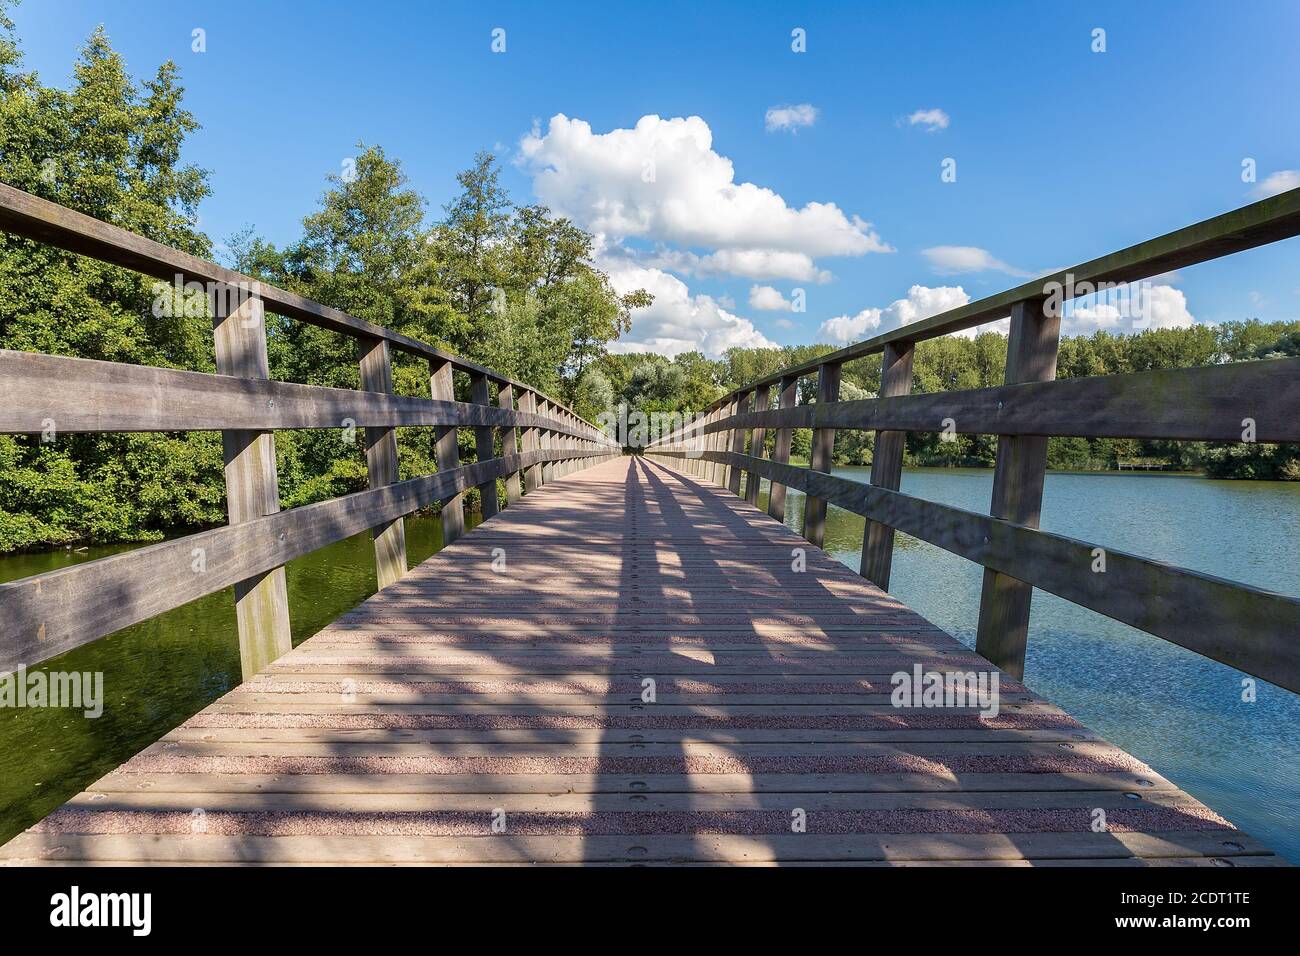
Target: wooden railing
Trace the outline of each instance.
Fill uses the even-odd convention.
[[[1300,358],[1281,358],[1167,371],[1056,380],[1062,302],[1071,288],[1131,282],[1300,234],[1300,190],[1294,190],[869,339],[750,383],[710,405],[691,424],[647,448],[647,453],[741,493],[741,472],[749,473],[744,495],[756,503],[760,478],[770,479],[769,514],[784,521],[787,486],[807,493],[803,535],[820,547],[828,503],[866,517],[860,573],[887,590],[896,530],[977,562],[985,568],[977,631],[977,651],[1018,678],[1023,672],[1032,588],[1037,587],[1295,692],[1300,692],[1300,600],[1038,530],[1049,436],[1276,442],[1300,442]],[[990,515],[978,514],[899,493],[904,438],[907,431],[998,435]],[[1010,316],[1005,386],[911,396],[915,343]],[[835,432],[841,428],[876,432],[869,485],[830,475]],[[837,401],[843,363],[880,353],[884,358],[878,399]],[[788,463],[793,428],[813,428],[810,468]],[[817,375],[817,403],[797,405],[797,382]],[[777,429],[772,459],[764,457],[767,429]],[[769,408],[772,387],[777,386],[779,406]],[[1296,561],[1295,549],[1278,560]]]
[[[462,496],[470,487],[480,488],[485,518],[498,513],[498,480],[504,480],[507,505],[528,490],[622,452],[615,442],[573,411],[524,383],[397,333],[1,184],[0,230],[177,283],[203,283],[213,312],[217,375],[0,349],[0,434],[56,435],[84,432],[164,432],[214,430],[222,431],[229,525],[0,586],[0,672],[31,665],[226,587],[235,590],[242,669],[246,678],[291,648],[284,564],[295,558],[368,529],[373,532],[378,586],[384,588],[407,573],[403,516],[439,501],[446,544],[464,532]],[[289,429],[362,429],[371,489],[281,512],[273,432]],[[357,340],[361,390],[316,387],[269,379],[265,310],[341,333]],[[437,473],[399,481],[396,427],[433,426]],[[422,357],[430,366],[430,398],[392,395],[391,349]],[[456,428],[475,428],[476,462],[459,462]],[[454,400],[454,373],[469,375],[471,402]]]

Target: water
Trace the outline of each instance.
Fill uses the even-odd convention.
[[[1261,681],[1255,704],[1241,702],[1241,673],[1042,592],[1035,592],[1026,666],[1027,684],[1281,853],[1300,864],[1300,698]],[[97,721],[63,709],[0,710],[0,843],[30,825],[236,685],[240,677],[232,598],[226,590],[50,661],[49,669],[105,672],[105,712]],[[1214,481],[1161,474],[1051,474],[1047,477],[1042,524],[1044,529],[1292,595],[1300,594],[1300,483]],[[912,608],[973,646],[982,573],[978,566],[917,540],[898,535],[891,590]],[[373,550],[365,533],[295,561],[287,569],[295,644],[374,592]],[[904,471],[902,491],[973,511],[987,512],[993,475],[989,470],[921,469]],[[11,580],[124,550],[119,547],[0,558],[0,580]],[[864,519],[831,506],[825,545],[838,559],[857,570]],[[407,520],[408,553],[412,564],[427,558],[442,545],[438,519]],[[790,490],[787,524],[802,527],[803,496]],[[865,482],[868,469],[840,468],[835,474]]]
[[[1258,680],[1256,703],[1242,702],[1242,673],[1044,592],[1034,591],[1024,679],[1028,685],[1292,861],[1300,861],[1300,696]],[[1300,595],[1300,483],[1208,480],[1199,477],[1153,473],[1048,473],[1040,527],[1067,536],[1293,596]],[[890,590],[912,608],[965,643],[974,646],[983,568],[927,543],[898,534]],[[993,471],[981,469],[905,469],[900,491],[971,511],[988,513]],[[853,570],[859,569],[864,518],[830,506],[824,547]],[[788,490],[787,525],[802,529],[803,494]],[[834,474],[866,483],[869,468],[834,468]],[[766,508],[766,484],[759,504]]]
[[[226,589],[48,661],[41,669],[104,673],[104,708],[101,717],[85,720],[81,711],[49,708],[0,709],[0,844],[20,832],[240,683],[241,677],[232,590]],[[294,645],[300,643],[376,591],[372,539],[367,531],[290,562],[286,573]],[[129,545],[0,557],[0,581],[14,580],[131,549]],[[413,565],[433,555],[442,545],[440,518],[415,517],[406,519],[407,561]],[[475,526],[482,518],[469,514],[466,526]]]

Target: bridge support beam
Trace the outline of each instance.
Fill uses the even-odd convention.
[[[750,431],[749,454],[753,457],[762,458],[765,450],[766,438],[766,429],[762,427],[755,427]],[[748,472],[746,476],[745,498],[750,504],[757,505],[761,483],[761,476],[753,472]],[[771,391],[770,386],[762,386],[755,391],[752,409],[755,413],[769,410]]]
[[[787,487],[773,480],[770,484],[768,514],[779,522],[784,522],[786,513],[786,501]],[[786,376],[781,379],[778,389],[778,407],[783,410],[794,407],[797,403],[798,377]],[[788,465],[792,443],[793,428],[780,428],[776,432],[773,454],[773,461]]]
[[[501,428],[502,456],[508,456],[517,454],[519,450],[517,438],[517,429],[513,427]],[[511,472],[505,479],[505,486],[507,505],[517,502],[521,495],[519,472]],[[498,393],[498,407],[514,410],[513,386],[509,383],[502,383]]]
[[[495,457],[494,430],[492,426],[475,426],[476,460],[481,462],[487,461]],[[496,478],[478,485],[480,494],[482,515],[484,520],[496,515],[499,510],[497,485]],[[488,406],[493,404],[488,377],[480,373],[471,373],[471,399],[473,403]]]
[[[895,536],[894,528],[868,518],[865,525],[860,571],[863,576],[886,591],[889,587]],[[870,484],[895,491],[900,487],[906,432],[877,430],[875,436]],[[907,395],[911,392],[914,346],[912,342],[891,342],[884,346],[881,383],[879,398]]]
[[[741,455],[745,454],[746,429],[734,428],[731,432],[731,451]],[[737,466],[731,466],[728,477],[728,489],[738,497],[741,493],[741,483],[742,469]],[[738,395],[731,414],[743,414],[749,411],[750,403],[753,393],[747,392]]]
[[[404,519],[399,517],[373,529],[378,586],[381,590],[404,576],[407,570]],[[396,483],[399,478],[399,462],[395,428],[364,427],[365,450],[370,487],[377,488]],[[390,348],[387,341],[375,339],[358,339],[360,358],[361,386],[363,391],[391,394],[393,389]]]
[[[435,426],[435,455],[438,471],[445,471],[459,467],[458,430],[453,426]],[[442,501],[441,514],[444,547],[464,535],[463,493],[458,493]],[[430,361],[431,398],[436,401],[455,401],[453,367],[449,361],[435,359]]]
[[[818,547],[823,545],[827,504],[824,499],[810,496],[806,498],[803,535],[809,542]],[[810,465],[811,470],[829,473],[832,467],[835,432],[833,428],[813,429]],[[841,365],[837,363],[824,363],[819,368],[817,402],[821,405],[838,401],[841,379]]]
[[[541,470],[540,465],[534,464],[524,469],[524,485],[525,493],[531,493],[537,490],[541,482]],[[539,450],[538,428],[525,426],[522,430],[522,446],[525,453]],[[537,411],[536,394],[530,391],[523,391],[519,398],[519,410],[533,413]]]
[[[1029,584],[986,567],[984,574],[976,642],[977,652],[1019,680],[1023,675],[1032,589]],[[999,436],[990,515],[1033,529],[1039,526],[1048,442],[1047,436]],[[1015,304],[1012,309],[1005,377],[1006,384],[1053,381],[1056,376],[1060,326],[1059,310],[1050,310],[1045,299],[1038,298]]]
[[[234,585],[242,677],[247,680],[292,648],[285,570],[282,565]],[[231,526],[280,512],[274,436],[272,432],[225,430],[222,434],[228,517]],[[215,353],[217,373],[249,379],[269,379],[264,301],[255,294],[235,303],[231,295],[214,295],[213,300]]]

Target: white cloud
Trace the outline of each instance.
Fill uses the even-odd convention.
[[[996,271],[1017,277],[1031,277],[1033,273],[1013,267],[981,248],[969,246],[954,246],[944,245],[925,249],[921,252],[929,261],[932,268],[937,274],[946,275],[992,271]]]
[[[1259,198],[1268,198],[1296,188],[1300,188],[1300,170],[1280,170],[1270,175],[1261,183],[1257,184],[1252,193]]]
[[[618,353],[641,351],[655,352],[670,357],[687,351],[701,351],[714,359],[733,346],[750,348],[775,346],[749,320],[731,313],[712,297],[703,294],[693,295],[682,280],[659,269],[645,267],[623,259],[601,260],[600,266],[607,272],[616,291],[622,294],[641,288],[654,294],[652,306],[634,311],[632,328],[628,335],[610,344],[611,351]]]
[[[821,281],[830,277],[813,262],[820,256],[853,256],[893,251],[866,220],[845,214],[835,203],[811,202],[795,209],[773,190],[747,182],[736,183],[732,161],[712,150],[712,132],[701,117],[663,119],[652,115],[642,117],[632,129],[621,128],[598,134],[586,122],[559,114],[550,119],[545,135],[538,127],[521,139],[519,165],[533,177],[533,191],[548,206],[590,230],[616,239],[637,238],[708,252],[668,251],[662,265],[683,272]]]
[[[934,108],[935,109],[918,110],[907,117],[908,124],[914,126],[922,126],[928,132],[934,132],[948,128],[950,124],[950,117],[942,109]]]
[[[645,264],[690,276],[708,277],[733,276],[757,280],[784,279],[820,283],[828,282],[832,277],[829,271],[818,268],[812,258],[804,254],[769,250],[722,250],[702,256],[693,252],[661,249],[653,253],[641,257]]]
[[[1098,331],[1120,333],[1167,328],[1184,328],[1195,324],[1196,320],[1187,307],[1186,297],[1183,292],[1167,284],[1139,283],[1120,287],[1105,293],[1080,298],[1066,305],[1062,323],[1062,335],[1086,336]]]
[[[748,302],[751,308],[763,311],[792,311],[793,303],[774,287],[765,285],[753,285],[750,290]]]
[[[771,107],[765,113],[765,128],[767,132],[788,131],[795,133],[799,127],[811,127],[816,121],[819,111],[809,103],[791,106]]]
[[[891,329],[925,319],[970,302],[970,296],[960,287],[927,287],[913,284],[905,298],[898,299],[883,308],[867,308],[852,316],[842,315],[823,322],[818,331],[818,341],[840,344],[847,344],[865,337],[867,332],[879,329]]]

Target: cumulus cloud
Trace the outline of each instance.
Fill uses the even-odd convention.
[[[770,107],[765,113],[765,128],[767,132],[789,131],[795,134],[799,127],[810,127],[815,123],[819,111],[809,103],[790,106]]]
[[[1267,198],[1293,189],[1300,188],[1300,170],[1281,170],[1271,174],[1254,188],[1253,195],[1259,198]]]
[[[932,247],[922,250],[922,254],[929,260],[931,267],[937,274],[944,275],[996,271],[1017,277],[1031,277],[1032,273],[1014,267],[995,257],[985,249],[971,246],[958,246],[945,245]]]
[[[634,311],[632,328],[628,335],[610,344],[611,351],[618,353],[648,351],[671,357],[683,352],[700,351],[715,359],[731,347],[775,347],[773,343],[754,327],[753,323],[728,311],[718,300],[704,294],[692,295],[688,287],[680,279],[661,270],[622,260],[602,260],[600,265],[607,272],[616,291],[623,294],[636,289],[645,289],[655,295],[652,306]]]
[[[753,285],[750,290],[748,299],[750,307],[762,311],[793,311],[793,302],[785,297],[780,291],[773,287],[764,285]]]
[[[970,302],[970,296],[960,287],[929,287],[914,285],[909,288],[907,296],[897,300],[882,308],[866,308],[852,316],[842,315],[823,322],[818,331],[818,341],[836,344],[847,344],[865,337],[869,332],[895,328],[925,319]]]
[[[848,216],[833,202],[809,202],[795,209],[773,190],[747,182],[736,182],[732,161],[713,150],[711,128],[699,117],[665,119],[652,115],[642,117],[634,126],[596,134],[587,122],[558,114],[550,119],[545,135],[537,128],[521,139],[519,165],[533,177],[533,190],[544,203],[590,230],[620,239],[637,238],[675,245],[682,249],[710,249],[709,267],[750,276],[782,264],[788,273],[794,259],[806,273],[816,256],[860,256],[892,251],[870,224],[857,216]]]
[[[1066,305],[1062,321],[1062,335],[1086,336],[1098,331],[1106,331],[1118,333],[1167,328],[1184,328],[1195,324],[1196,319],[1187,306],[1185,293],[1167,284],[1153,283],[1129,284],[1104,293],[1080,298]]]
[[[914,126],[920,126],[928,132],[934,132],[948,128],[950,124],[950,116],[941,109],[936,108],[932,109],[920,109],[907,116],[907,124]]]
[[[752,279],[784,279],[817,283],[827,283],[832,277],[829,271],[817,267],[812,258],[804,254],[771,250],[721,250],[705,255],[677,250],[660,249],[644,257],[645,264],[686,275],[706,278],[728,276]]]

